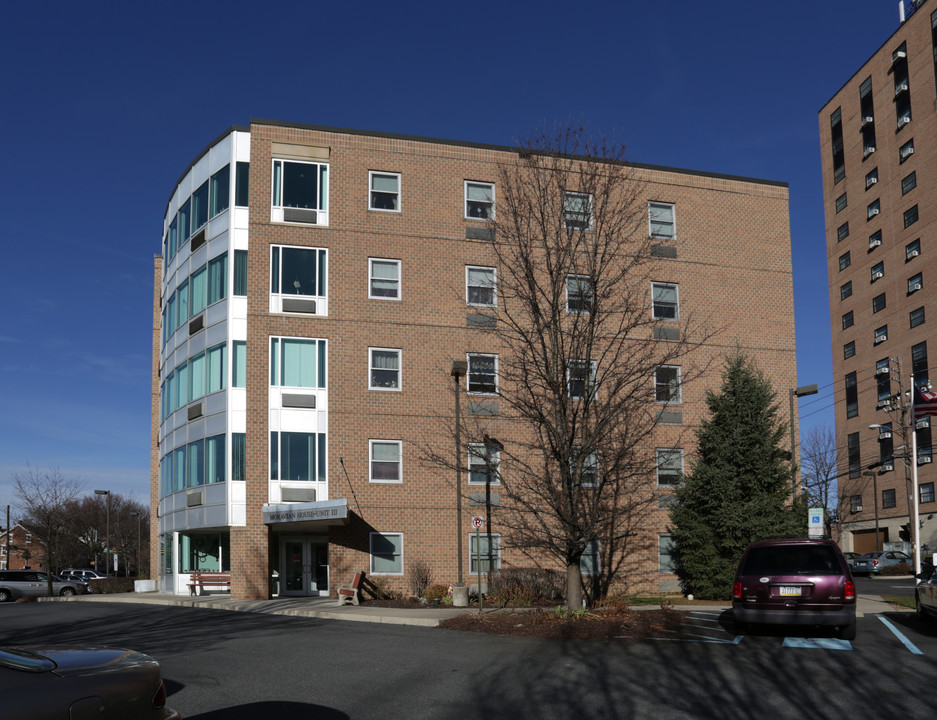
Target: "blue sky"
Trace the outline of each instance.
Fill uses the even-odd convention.
[[[53,467],[96,488],[147,499],[149,474],[152,256],[160,251],[161,218],[175,182],[195,155],[229,126],[261,118],[508,145],[540,126],[574,120],[627,143],[632,161],[789,182],[800,384],[819,383],[822,393],[800,403],[804,426],[833,423],[831,359],[817,111],[898,27],[898,0],[830,0],[824,3],[640,2],[400,2],[292,3],[52,2],[6,3],[0,18],[0,96],[3,100],[0,171],[0,308],[0,506],[12,501],[11,473]]]

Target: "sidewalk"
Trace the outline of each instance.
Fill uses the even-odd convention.
[[[57,597],[39,597],[38,601],[69,602],[103,602],[149,604],[183,607],[190,607],[265,614],[307,617],[336,620],[433,627],[438,626],[443,620],[477,612],[474,608],[433,607],[419,608],[394,608],[370,606],[366,603],[358,606],[349,605],[339,606],[335,598],[280,598],[247,601],[234,599],[227,595],[187,596],[158,593],[118,593],[108,594],[79,595],[67,598]],[[857,617],[888,612],[914,612],[908,608],[896,608],[877,595],[868,594],[857,597]],[[732,611],[729,605],[675,605],[671,609],[683,612],[715,612]],[[632,610],[660,610],[658,605],[633,606]],[[484,608],[484,613],[497,612],[501,608]]]

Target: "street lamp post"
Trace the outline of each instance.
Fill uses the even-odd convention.
[[[140,541],[141,539],[141,534],[142,514],[139,512],[132,512],[129,514],[133,517],[137,517],[138,521],[137,546],[136,571],[136,575],[139,580],[140,577],[140,569],[141,547]]]
[[[797,481],[796,476],[796,466],[800,463],[796,463],[795,455],[794,404],[794,398],[818,394],[818,386],[815,384],[809,385],[789,389],[790,417],[790,437],[792,485],[792,501],[796,500]]]
[[[455,404],[455,435],[456,503],[457,557],[457,583],[453,591],[453,605],[457,607],[463,607],[467,606],[468,597],[464,582],[463,575],[462,512],[462,467],[461,458],[462,454],[461,443],[460,379],[467,374],[467,361],[452,361],[451,374],[454,382]]]
[[[109,557],[109,547],[110,543],[109,534],[109,523],[110,501],[111,494],[109,490],[96,490],[93,492],[97,495],[106,495],[106,527],[105,550],[105,563],[106,577],[109,577],[110,568]]]

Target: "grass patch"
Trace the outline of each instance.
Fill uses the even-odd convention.
[[[915,598],[912,596],[896,596],[884,595],[883,600],[897,607],[913,609],[915,608]]]

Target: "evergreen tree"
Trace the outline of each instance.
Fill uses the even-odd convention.
[[[729,598],[737,564],[746,546],[755,539],[806,534],[806,514],[802,501],[791,504],[792,468],[781,445],[787,425],[780,417],[775,393],[769,382],[748,357],[739,352],[726,361],[721,389],[706,396],[710,417],[702,421],[697,431],[698,457],[676,494],[676,503],[671,511],[676,566],[684,591],[705,598]]]

